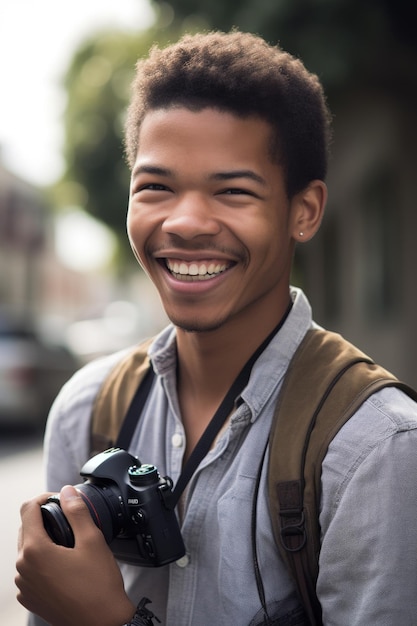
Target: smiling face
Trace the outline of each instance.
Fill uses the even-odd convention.
[[[271,130],[269,124],[258,118],[240,118],[226,112],[210,109],[194,112],[184,108],[156,109],[147,114],[141,127],[138,153],[132,173],[128,218],[128,233],[135,255],[156,286],[167,314],[175,325],[187,331],[208,331],[236,326],[249,332],[255,326],[268,330],[278,322],[289,303],[289,279],[293,250],[296,212],[286,194],[282,168],[272,161],[269,150]]]

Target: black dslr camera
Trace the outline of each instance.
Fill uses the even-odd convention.
[[[170,503],[172,495],[172,481],[167,477],[162,479],[155,466],[147,464],[142,465],[139,460],[120,448],[111,448],[91,458],[83,467],[79,474],[86,479],[84,483],[75,486],[85,502],[96,525],[102,532],[116,558],[131,564],[149,567],[161,566],[177,560],[185,555],[185,548],[175,513]],[[74,536],[60,505],[59,496],[51,496],[41,508],[45,528],[54,543],[68,547],[74,547]]]

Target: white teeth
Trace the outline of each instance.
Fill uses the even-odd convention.
[[[193,262],[189,264],[182,262],[166,260],[167,267],[172,274],[178,278],[185,280],[207,280],[223,272],[227,269],[227,264],[216,263],[210,263],[210,264]]]

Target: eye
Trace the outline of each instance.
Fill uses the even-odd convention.
[[[158,183],[149,183],[142,185],[138,186],[137,192],[138,191],[143,191],[147,190],[152,191],[169,191],[168,187],[162,184]]]
[[[155,182],[151,182],[143,183],[139,182],[133,186],[132,192],[132,196],[134,196],[142,201],[154,201],[160,198],[161,194],[165,197],[166,193],[171,192],[171,189],[167,186],[161,183]]]
[[[246,194],[250,193],[246,190],[239,188],[231,188],[226,190],[222,193],[231,194],[237,194],[235,195],[242,194]]]
[[[259,198],[259,195],[252,190],[247,188],[235,187],[231,187],[223,190],[219,192],[219,195],[242,197],[253,198]]]

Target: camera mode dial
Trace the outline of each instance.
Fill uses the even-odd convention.
[[[130,481],[133,485],[141,486],[145,486],[154,484],[158,483],[159,479],[159,475],[157,469],[154,465],[148,464],[143,464],[139,466],[132,466],[128,469],[128,473]]]

